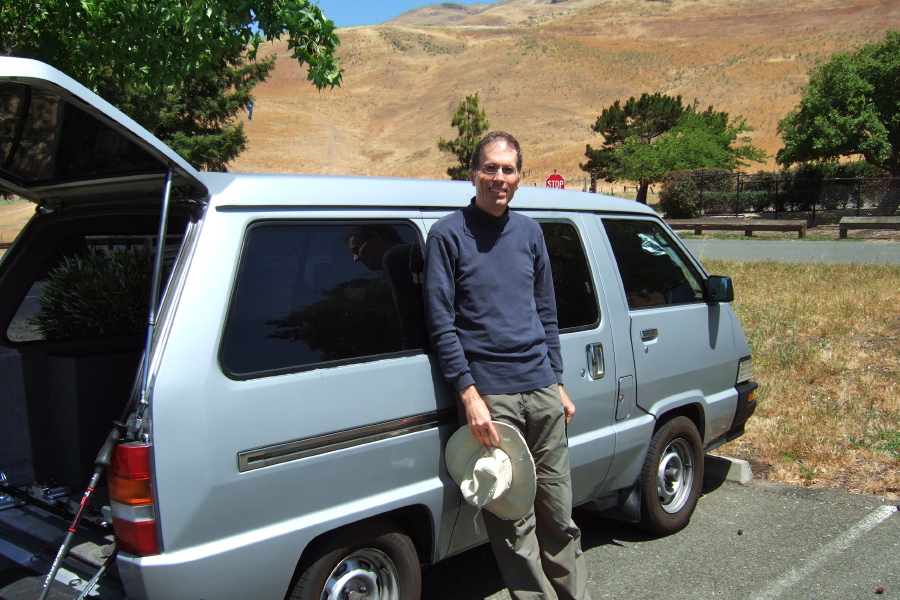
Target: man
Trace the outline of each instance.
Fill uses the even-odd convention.
[[[486,446],[501,444],[492,419],[520,429],[535,460],[537,489],[533,510],[522,519],[507,522],[486,510],[482,513],[492,546],[511,595],[516,599],[587,599],[586,570],[580,544],[580,532],[571,518],[571,493],[566,426],[576,410],[562,387],[562,365],[553,285],[549,261],[541,229],[535,221],[508,210],[520,182],[523,154],[517,141],[505,132],[490,132],[475,147],[470,165],[470,178],[476,194],[468,206],[433,225],[426,244],[425,287],[426,323],[444,375],[457,389],[471,434]]]
[[[403,349],[422,348],[424,342],[422,309],[420,303],[421,293],[416,281],[417,274],[411,272],[411,266],[418,254],[421,267],[421,247],[417,244],[405,244],[394,227],[384,224],[369,224],[355,227],[348,235],[346,240],[355,262],[360,262],[372,272],[384,271],[389,285],[400,322]]]

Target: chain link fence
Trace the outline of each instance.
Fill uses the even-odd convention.
[[[749,175],[738,173],[708,173],[692,176],[699,188],[701,213],[705,215],[738,215],[746,213],[774,214],[775,218],[799,212],[811,214],[812,223],[837,221],[843,216],[890,216],[900,214],[900,178],[852,178],[816,179],[782,178],[769,174]]]

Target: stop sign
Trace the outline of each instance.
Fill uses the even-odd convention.
[[[546,187],[560,189],[565,189],[565,180],[561,174],[555,173],[546,178]]]

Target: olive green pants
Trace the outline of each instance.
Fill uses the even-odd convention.
[[[589,600],[586,566],[581,547],[580,531],[572,519],[572,498],[565,416],[558,389],[555,384],[546,388],[524,393],[483,396],[493,419],[515,426],[521,431],[535,461],[537,480],[537,490],[533,510],[523,518],[515,521],[502,520],[487,509],[482,513],[489,538],[505,582],[514,600]]]

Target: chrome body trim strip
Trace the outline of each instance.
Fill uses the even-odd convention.
[[[242,451],[237,454],[239,472],[244,472],[340,450],[434,428],[444,425],[458,422],[457,410],[451,408],[439,410],[358,428],[350,429],[312,437],[284,442],[260,448]]]

